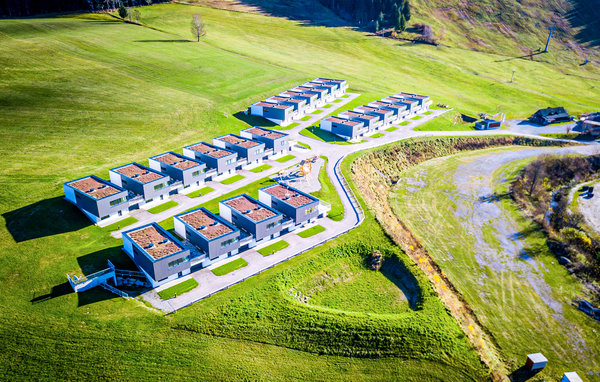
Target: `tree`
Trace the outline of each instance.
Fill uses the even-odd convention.
[[[141,14],[139,10],[135,9],[133,12],[133,18],[138,22],[140,22],[141,16]]]
[[[206,35],[205,25],[200,14],[196,13],[193,16],[191,24],[191,29],[192,35],[196,38],[199,43],[201,37],[205,35]]]
[[[147,5],[151,5],[152,4],[152,0],[145,0],[145,1]]]
[[[403,14],[401,13],[399,13],[397,19],[396,30],[402,32],[406,30],[406,20]]]
[[[126,7],[125,7],[123,3],[122,2],[118,10],[118,13],[121,18],[124,19],[128,16],[128,12]]]
[[[379,27],[380,29],[379,22],[378,20],[375,20],[375,33],[379,32]]]
[[[410,21],[411,17],[411,10],[409,2],[407,0],[403,2],[402,13],[406,21]]]

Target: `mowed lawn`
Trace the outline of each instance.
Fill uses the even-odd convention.
[[[182,147],[251,126],[256,121],[239,113],[252,103],[312,79],[330,67],[332,77],[346,78],[360,93],[392,94],[400,90],[417,91],[465,112],[493,111],[500,103],[508,115],[527,116],[540,105],[559,103],[573,113],[594,108],[599,91],[578,75],[570,76],[549,64],[525,61],[499,62],[503,57],[444,47],[403,46],[344,28],[325,28],[279,18],[176,4],[165,4],[141,8],[142,21],[153,28],[126,24],[101,14],[0,20],[0,106],[0,155],[4,159],[0,177],[0,249],[0,277],[2,284],[0,327],[0,367],[4,379],[89,380],[165,379],[186,378],[222,380],[235,376],[239,379],[305,380],[317,375],[321,380],[378,379],[457,380],[467,375],[478,381],[486,375],[452,319],[430,291],[423,308],[403,317],[389,330],[389,317],[375,319],[361,316],[357,327],[344,316],[310,309],[280,298],[279,289],[268,282],[294,273],[294,268],[318,257],[322,249],[313,250],[178,313],[173,317],[219,317],[211,330],[189,330],[136,300],[125,300],[99,289],[75,295],[66,282],[65,273],[88,274],[106,268],[108,259],[122,269],[136,269],[121,249],[123,243],[94,225],[63,198],[61,183],[93,173],[108,179],[108,169],[134,161],[147,164],[147,157],[171,150],[181,152]],[[361,333],[367,328],[385,331],[386,339],[413,338],[406,349],[363,358],[320,354],[310,347],[317,342],[326,344],[349,333]],[[387,240],[371,216],[359,229],[328,244],[325,249],[359,237],[376,244]],[[190,42],[189,24],[193,12],[202,14],[209,31],[203,43]],[[293,310],[306,327],[319,322],[322,338],[304,338],[285,315]],[[505,78],[514,66],[519,72],[519,82],[510,85]],[[245,335],[257,327],[267,327],[259,341]],[[230,318],[239,312],[239,330],[231,330]],[[259,304],[253,290],[267,284]],[[277,322],[269,322],[272,313],[277,315]],[[257,123],[274,127],[264,119]],[[133,222],[128,218],[115,226]],[[424,344],[421,339],[437,338]]]
[[[431,160],[404,172],[391,198],[395,213],[418,237],[473,309],[477,316],[496,339],[501,350],[515,370],[522,364],[524,354],[541,351],[550,361],[544,374],[557,381],[565,370],[579,370],[581,375],[600,366],[600,359],[588,354],[600,354],[600,344],[597,340],[597,322],[575,309],[570,303],[585,295],[583,288],[557,261],[547,248],[544,237],[537,227],[524,217],[509,197],[505,197],[509,182],[530,159],[519,160],[498,168],[491,176],[494,185],[489,192],[500,197],[498,202],[482,201],[478,199],[464,201],[464,188],[484,183],[479,173],[461,178],[465,186],[457,187],[454,177],[460,166],[470,163],[493,161],[485,156],[502,151],[497,149],[488,149],[481,152],[463,154]],[[527,256],[514,260],[517,264],[507,263],[503,254],[519,240]],[[477,210],[489,211],[491,202],[500,209],[499,220],[482,220]],[[524,264],[533,274],[524,273],[518,263]],[[511,224],[508,237],[505,232],[507,224]],[[527,263],[529,255],[536,264]],[[486,256],[482,256],[480,248],[485,248]],[[481,235],[476,234],[481,223]],[[497,260],[484,260],[492,256]]]

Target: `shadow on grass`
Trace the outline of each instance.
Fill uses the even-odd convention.
[[[243,112],[236,112],[233,116],[239,120],[251,126],[267,127],[271,127],[280,126],[273,122],[259,116],[250,115]]]
[[[2,215],[6,222],[6,227],[16,242],[21,242],[44,237],[76,231],[89,226],[92,224],[77,208],[65,200],[61,197],[55,197],[33,203],[27,206],[5,213]]]
[[[182,39],[165,39],[163,40],[134,40],[133,42],[152,43],[188,43],[193,41]]]
[[[330,132],[323,130],[315,126],[312,126],[307,128],[308,131],[313,134],[318,138],[324,141],[329,143],[334,142],[347,142],[347,141]]]
[[[421,290],[417,281],[414,276],[394,254],[392,257],[384,259],[380,272],[397,287],[400,289],[405,296],[412,310],[421,310],[420,304],[422,297]]]
[[[526,366],[522,366],[509,375],[509,378],[511,382],[524,382],[536,376],[539,373],[529,371],[527,367]]]
[[[74,292],[71,286],[67,280],[63,283],[55,286],[54,285],[48,293],[41,295],[34,294],[33,298],[29,301],[33,304],[44,302],[59,297],[70,294]]]

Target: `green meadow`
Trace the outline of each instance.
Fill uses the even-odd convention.
[[[163,4],[140,8],[142,25],[127,24],[103,14],[73,14],[63,16],[0,20],[0,157],[4,158],[0,176],[0,278],[4,290],[0,297],[0,377],[5,380],[131,380],[135,379],[266,380],[485,380],[487,374],[463,333],[432,290],[428,282],[402,252],[394,247],[371,215],[356,230],[168,317],[138,300],[125,300],[99,289],[75,295],[66,281],[65,273],[88,274],[105,268],[109,260],[122,269],[134,269],[133,263],[121,251],[122,242],[109,236],[109,230],[93,226],[81,213],[63,199],[62,183],[91,173],[107,179],[108,169],[133,161],[145,164],[150,156],[170,150],[181,152],[181,147],[258,124],[272,127],[267,120],[250,118],[241,112],[250,104],[318,76],[344,77],[359,93],[387,95],[403,90],[426,94],[465,113],[504,111],[510,116],[526,116],[541,105],[563,105],[572,113],[594,108],[599,92],[585,77],[564,75],[578,69],[522,60],[507,62],[501,56],[441,46],[402,45],[347,28],[326,28],[273,17],[177,4]],[[348,279],[312,296],[315,305],[303,303],[289,289],[305,293],[306,280],[317,279],[335,262],[348,265]],[[357,239],[385,252],[395,274],[370,274],[361,262],[373,248],[356,245]],[[345,298],[346,293],[359,290],[373,281],[386,302],[365,305]],[[209,34],[199,43],[190,41],[189,25],[193,12],[203,16]],[[408,286],[421,291],[416,305],[411,307]],[[513,67],[518,69],[518,81],[507,82]],[[133,224],[127,219],[115,225]],[[597,72],[584,74],[597,79]]]

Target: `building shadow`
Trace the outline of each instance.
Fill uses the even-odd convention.
[[[77,258],[78,264],[84,275],[88,275],[102,270],[107,268],[107,264],[109,260],[116,268],[120,269],[137,271],[138,269],[130,258],[125,253],[120,246],[116,246],[103,249],[83,255]]]
[[[314,126],[312,126],[308,128],[308,130],[320,139],[324,141],[329,143],[334,142],[347,142],[347,141],[328,131],[320,129],[321,128]]]
[[[39,201],[34,203],[3,214],[2,215],[6,222],[6,228],[16,242],[21,242],[44,237],[76,231],[89,226],[93,223],[74,206],[62,197],[55,197]]]
[[[74,292],[71,286],[67,280],[63,283],[52,287],[48,293],[39,295],[36,292],[30,301],[33,304],[39,303],[51,300],[55,298],[61,297],[69,294]]]
[[[531,372],[526,366],[521,366],[520,368],[512,372],[509,376],[510,381],[513,382],[524,382],[534,377],[539,373],[535,372]]]
[[[253,115],[247,114],[243,112],[236,112],[233,116],[239,120],[251,126],[268,127],[266,128],[275,127],[280,127],[277,124],[262,117]]]
[[[381,267],[380,272],[397,287],[399,288],[406,298],[412,310],[420,310],[421,308],[422,296],[421,289],[418,282],[414,276],[398,258],[396,254],[393,255],[384,259]]]

